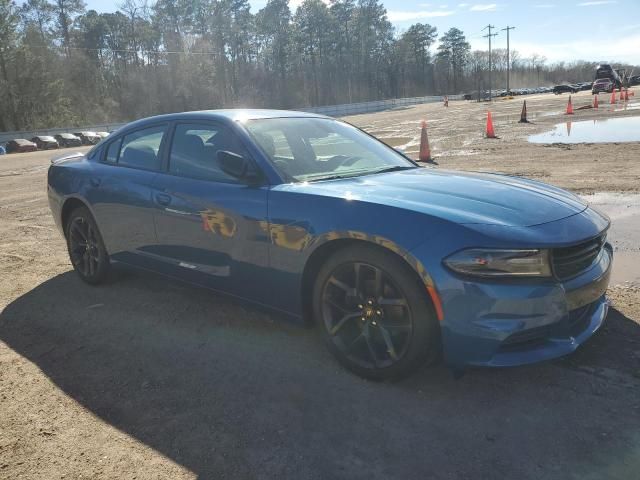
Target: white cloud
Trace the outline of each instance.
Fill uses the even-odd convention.
[[[615,0],[597,0],[595,1],[590,1],[579,3],[577,5],[582,7],[589,6],[597,6],[611,4],[617,3],[617,1]]]
[[[387,14],[388,19],[393,22],[400,22],[411,21],[421,19],[437,17],[444,17],[452,15],[456,12],[452,11],[443,10],[435,11],[398,11],[390,10]]]
[[[471,6],[470,11],[495,11],[497,8],[497,4],[493,3],[495,4],[475,4]]]

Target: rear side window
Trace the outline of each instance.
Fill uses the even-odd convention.
[[[237,183],[237,180],[223,172],[218,165],[217,152],[221,150],[229,151],[247,157],[245,150],[236,135],[225,127],[211,124],[194,124],[178,124],[175,129],[169,160],[169,172],[176,175],[202,180],[230,183]]]
[[[160,170],[161,166],[161,160],[159,154],[162,141],[167,126],[162,125],[136,131],[124,136],[121,142],[117,163],[120,165],[149,170]],[[113,145],[111,143],[110,150]]]

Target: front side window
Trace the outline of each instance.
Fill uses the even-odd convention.
[[[309,181],[365,175],[384,171],[417,168],[416,165],[386,145],[348,124],[330,119],[318,118],[271,118],[246,121],[245,126],[283,176],[295,181]]]
[[[247,157],[246,152],[236,135],[227,128],[222,126],[211,124],[178,124],[175,129],[169,160],[169,172],[176,175],[202,180],[230,183],[237,183],[237,180],[223,172],[219,166],[217,158],[217,151],[228,151]]]
[[[110,143],[106,153],[105,161],[108,163],[116,163],[118,159],[120,148],[123,139],[118,139]]]
[[[161,170],[160,147],[167,126],[162,125],[139,130],[124,136],[122,140],[117,164],[121,165],[148,170]],[[110,147],[117,143],[113,142]]]

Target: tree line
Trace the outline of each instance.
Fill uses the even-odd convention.
[[[151,6],[144,0],[123,0],[113,13],[101,13],[87,9],[82,0],[29,0],[19,5],[14,0],[0,0],[0,131],[124,121],[160,113],[226,107],[256,107],[287,108],[355,102],[398,97],[459,93],[488,88],[488,52],[472,50],[463,32],[454,27],[440,34],[435,27],[419,22],[400,32],[390,23],[384,5],[378,0],[305,0],[293,10],[288,0],[270,0],[256,13],[251,12],[248,0],[159,0]],[[511,87],[544,85],[554,82],[592,79],[595,63],[583,62],[548,65],[543,57],[522,58],[515,50],[510,53]],[[497,49],[492,53],[494,88],[505,87],[506,51]]]

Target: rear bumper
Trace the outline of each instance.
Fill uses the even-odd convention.
[[[447,363],[454,366],[464,366],[468,365],[498,367],[523,365],[564,356],[574,351],[597,331],[602,325],[608,312],[608,303],[605,296],[612,266],[612,249],[607,245],[592,266],[580,275],[563,283],[542,283],[538,284],[473,282],[460,280],[460,295],[446,300],[444,304],[444,320],[441,325],[444,357]]]

